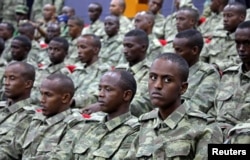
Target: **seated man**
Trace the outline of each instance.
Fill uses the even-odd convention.
[[[208,157],[207,151],[209,143],[222,143],[222,134],[220,129],[216,123],[212,123],[208,120],[208,116],[200,112],[191,112],[187,109],[185,104],[181,100],[181,95],[184,94],[188,86],[187,80],[189,71],[189,67],[186,61],[181,57],[176,54],[170,53],[166,53],[158,56],[153,62],[150,68],[148,86],[151,101],[152,105],[157,107],[157,109],[143,115],[138,119],[141,124],[141,127],[139,132],[132,144],[130,150],[125,158],[126,160],[145,159],[207,159]]]
[[[56,151],[51,153],[52,159],[90,159],[88,160],[97,159],[123,159],[129,149],[131,144],[139,129],[138,119],[130,114],[129,109],[130,104],[136,92],[136,82],[132,74],[126,71],[122,70],[114,70],[105,73],[101,78],[99,85],[98,103],[100,104],[102,112],[106,113],[101,122],[96,124],[95,126],[90,129],[86,131],[83,124],[83,128],[79,128],[73,132],[75,134],[66,134],[61,143]],[[76,137],[72,140],[72,136]]]
[[[40,89],[41,96],[40,101],[41,105],[41,109],[36,112],[32,119],[28,128],[24,132],[20,133],[15,133],[12,138],[11,143],[6,143],[1,146],[0,151],[0,159],[30,159],[44,155],[51,151],[60,141],[62,136],[76,123],[82,120],[82,116],[77,112],[73,112],[70,108],[71,99],[74,94],[74,85],[72,80],[68,77],[64,75],[60,74],[53,74],[43,79]]]
[[[27,63],[23,62],[11,62],[6,68],[4,74],[4,98],[6,98],[6,101],[1,101],[0,108],[0,131],[1,129],[0,136],[0,146],[2,142],[1,140],[11,131],[15,129],[20,133],[24,132],[24,130],[28,127],[30,122],[32,118],[35,113],[36,106],[32,105],[32,102],[30,96],[33,85],[35,78],[35,68],[31,65]]]

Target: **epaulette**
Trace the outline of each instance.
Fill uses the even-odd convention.
[[[69,115],[63,120],[66,124],[67,123],[68,126],[72,127],[79,122],[83,121],[83,118],[79,115],[81,114],[77,115],[71,114],[73,115]]]
[[[0,108],[2,108],[6,106],[6,101],[0,101]]]
[[[155,45],[156,46],[162,46],[159,40],[157,39],[153,39],[153,41],[152,41]]]
[[[153,110],[140,116],[139,118],[139,122],[146,121],[148,120],[157,118],[158,114],[157,116],[158,112],[155,108],[155,110]]]
[[[36,109],[35,105],[30,105],[32,106],[24,106],[23,108],[27,113],[31,114],[35,114],[36,112],[35,108]]]
[[[206,114],[202,112],[197,110],[198,111],[190,110],[192,111],[188,111],[186,112],[188,116],[193,117],[199,118],[205,121],[209,124],[210,123],[215,122],[215,118]]]
[[[234,133],[235,132],[238,134],[242,133],[246,133],[250,132],[250,123],[241,123],[243,124],[239,124],[234,127],[229,131],[228,135],[230,135]]]
[[[239,66],[236,65],[231,67],[230,67],[224,70],[223,73],[227,72],[238,71],[238,70],[240,66],[238,65]]]
[[[216,72],[216,69],[214,68],[213,67],[211,64],[209,64],[201,62],[202,63],[202,67],[199,69],[202,71],[209,74],[210,73]]]
[[[128,67],[129,66],[125,63],[126,64],[120,64],[115,67],[115,69],[127,69]]]
[[[132,127],[132,128],[136,128],[136,127],[140,126],[140,124],[137,117],[131,116],[129,120],[124,123],[126,124]]]
[[[107,114],[103,112],[94,112],[96,113],[91,113],[93,114],[89,115],[89,117],[84,117],[84,120],[87,122],[101,122]]]

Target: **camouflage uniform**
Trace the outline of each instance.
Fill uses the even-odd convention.
[[[119,61],[123,56],[122,49],[123,51],[123,44],[122,46],[123,40],[123,36],[122,36],[118,34],[110,38],[107,36],[104,37],[102,43],[102,47],[100,51],[99,56],[103,62],[103,63],[107,63],[113,66],[117,65]]]
[[[7,135],[11,135],[10,134],[9,132],[13,132],[13,130],[16,130],[16,132],[21,133],[28,127],[32,118],[35,113],[35,108],[37,107],[31,104],[31,99],[27,98],[29,99],[22,100],[17,102],[16,103],[9,106],[8,105],[6,101],[1,101],[0,104],[0,145],[2,145],[3,141],[2,139]]]
[[[68,55],[66,56],[65,61],[64,59],[65,64],[74,64],[78,62],[79,62],[78,56],[77,41],[78,37],[73,40],[72,39],[68,41],[69,43]]]
[[[82,31],[82,35],[85,34],[94,34],[101,38],[101,39],[103,38],[105,34],[104,28],[104,24],[101,20],[97,20],[92,24],[91,24],[83,29]]]
[[[6,62],[10,62],[12,60],[11,49],[11,43],[13,39],[14,38],[11,38],[5,41],[5,48],[1,56],[1,59],[2,57],[5,61],[6,59]]]
[[[119,32],[120,35],[124,35],[125,34],[129,31],[133,29],[133,26],[130,20],[125,16],[121,15],[119,18],[120,25]]]
[[[85,107],[86,105],[94,103],[97,100],[98,86],[101,76],[110,69],[111,69],[108,65],[104,64],[100,59],[91,65],[85,68],[84,64],[82,63],[78,63],[74,71],[71,76],[72,79],[75,85],[75,94],[74,98],[75,102],[75,107]]]
[[[213,36],[213,32],[217,29],[218,29],[218,24],[221,24],[222,26],[223,22],[223,16],[222,12],[218,14],[212,12],[211,15],[212,16],[208,16],[210,17],[206,19],[206,21],[199,26],[199,29],[203,36]]]
[[[214,63],[222,70],[223,70],[231,66],[239,63],[240,61],[236,50],[235,37],[235,33],[230,34],[225,31],[219,30],[217,30],[212,39],[210,43],[205,43],[205,44],[202,51],[200,55],[200,59],[205,62],[210,64]]]
[[[250,9],[247,9],[247,14],[245,20],[245,21],[250,20]]]
[[[176,12],[174,12],[174,13],[166,17],[165,23],[164,26],[164,32],[165,38],[168,42],[169,41],[173,40],[176,34],[177,34],[176,23]]]
[[[14,136],[11,143],[6,145],[0,149],[0,159],[8,159],[12,158],[19,159],[25,159],[42,156],[52,151],[53,148],[57,146],[57,144],[61,142],[61,137],[73,126],[77,123],[83,119],[79,112],[74,112],[70,109],[66,110],[51,117],[46,117],[38,112],[34,116],[29,127],[21,135],[17,134]]]
[[[17,24],[17,23],[15,15],[15,10],[17,5],[21,4],[26,5],[26,0],[1,0],[2,6],[0,8],[1,11],[0,12],[2,12],[2,16],[3,20],[1,21],[6,22],[12,23],[15,27]]]
[[[237,125],[230,130],[228,134],[228,138],[225,143],[236,144],[250,144],[250,119],[244,123],[237,124]]]
[[[33,40],[31,41],[32,43],[31,49],[28,55],[27,61],[33,63],[31,64],[36,64],[36,66],[33,66],[37,68],[37,64],[38,65],[41,58],[40,57],[40,50],[41,52],[40,46],[37,41]]]
[[[217,88],[220,80],[220,76],[216,69],[213,66],[200,61],[198,61],[198,62],[189,68],[188,87],[187,91],[182,95],[182,98],[185,99],[185,103],[186,103],[194,109],[197,109],[205,113],[207,113],[209,109],[213,107],[214,106],[215,94]]]
[[[128,153],[125,159],[129,160],[134,159],[162,160],[193,159],[207,159],[207,148],[209,143],[222,143],[222,134],[220,129],[216,123],[212,123],[207,119],[208,117],[207,115],[200,112],[190,112],[185,110],[186,105],[181,105],[163,121],[159,116],[158,109],[152,111],[143,115],[138,119],[141,124],[140,130],[137,136],[134,140]]]
[[[153,61],[158,55],[162,53],[162,46],[160,42],[157,37],[153,34],[149,34],[151,35],[148,35],[149,41],[149,45],[147,50],[147,54],[146,56],[149,61]]]
[[[34,0],[32,7],[31,14],[31,20],[37,21],[35,20],[42,19],[43,17],[42,12],[44,5],[48,4],[52,4],[56,7],[56,11],[57,15],[59,15],[64,4],[64,0]]]
[[[208,113],[214,116],[215,116],[220,125],[220,126],[224,131],[225,138],[230,128],[241,122],[244,122],[250,118],[250,95],[249,91],[250,83],[250,71],[249,71],[245,73],[242,69],[242,64],[237,66],[231,67],[224,71],[223,74],[222,78],[215,96],[215,106]]]
[[[164,30],[165,18],[162,14],[158,13],[155,15],[155,22],[153,28],[153,34],[156,35],[157,38],[162,39],[164,38]]]
[[[137,117],[138,117],[144,113],[151,111],[153,109],[149,99],[149,95],[147,87],[148,83],[149,71],[150,66],[150,62],[145,59],[144,60],[130,67],[128,63],[126,64],[121,64],[116,67],[118,69],[124,69],[130,72],[134,77],[137,83],[137,91],[133,100],[130,106],[130,110],[131,114]]]

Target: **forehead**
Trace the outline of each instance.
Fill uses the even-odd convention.
[[[224,7],[223,12],[230,12],[237,13],[238,11],[239,10],[237,6],[232,5],[228,5]]]
[[[250,39],[250,28],[237,28],[235,32],[235,37],[236,39],[241,38]]]
[[[179,11],[178,11],[176,16],[183,16],[188,17],[190,13],[188,10],[181,10]]]
[[[102,76],[100,81],[100,85],[104,85],[117,86],[118,82],[119,84],[120,78],[121,77],[119,73],[115,72],[108,72],[106,73]]]
[[[114,5],[119,6],[119,1],[117,0],[111,0],[110,5]]]
[[[62,43],[57,41],[51,40],[49,44],[49,46],[62,46],[64,44]]]
[[[11,72],[15,74],[20,75],[23,70],[23,67],[21,65],[17,64],[13,65],[11,65],[6,67],[5,72]]]
[[[7,24],[1,23],[0,22],[0,27],[3,28],[7,28]]]
[[[110,16],[105,17],[105,20],[103,21],[107,22],[118,23],[118,19],[116,17]]]
[[[128,43],[138,43],[139,45],[139,41],[137,37],[135,36],[126,36],[125,38],[124,36],[123,42]]]
[[[152,64],[150,68],[150,72],[151,74],[153,73],[158,75],[161,76],[171,75],[171,76],[180,78],[180,74],[179,67],[177,64],[178,63],[175,63],[169,60],[161,59],[156,59]]]
[[[90,3],[92,4],[89,4],[88,8],[91,9],[98,9],[100,7],[96,4]]]
[[[80,44],[84,44],[93,45],[93,39],[91,37],[87,36],[83,37],[79,37],[77,40],[78,45],[80,42]]]
[[[45,90],[43,89],[48,90],[54,92],[58,92],[60,90],[61,86],[57,84],[59,83],[58,80],[51,80],[46,78],[42,80],[41,87],[40,86],[41,90]]]
[[[182,46],[186,46],[188,43],[188,39],[186,38],[179,38],[175,37],[173,41],[173,44],[181,47]]]
[[[12,44],[17,45],[23,46],[21,45],[24,43],[21,43],[23,42],[17,39],[13,39],[15,40],[12,40],[11,45],[14,45]]]

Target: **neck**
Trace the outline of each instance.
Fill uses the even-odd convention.
[[[96,56],[94,57],[93,57],[91,61],[85,64],[87,65],[84,67],[86,67],[90,66],[98,60],[98,57]]]
[[[110,113],[107,115],[107,119],[108,121],[113,119],[128,112],[129,112],[129,105],[127,106],[122,106],[118,107],[121,109],[119,110],[118,111],[113,113]]]
[[[161,118],[164,120],[178,108],[181,104],[181,100],[179,100],[170,105],[164,108],[159,108],[159,113]]]
[[[250,63],[243,63],[243,68],[244,72],[246,72],[250,71]]]
[[[8,103],[12,105],[18,102],[29,98],[30,96],[30,94],[24,94],[22,97],[14,98],[15,99],[11,98],[13,99],[8,99]]]

